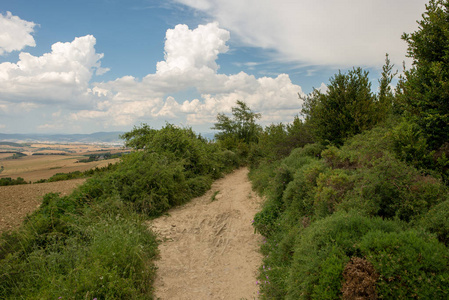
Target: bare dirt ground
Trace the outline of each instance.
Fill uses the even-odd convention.
[[[68,194],[85,181],[85,179],[74,179],[76,180],[63,181],[47,183],[6,186],[0,186],[0,233],[20,226],[27,215],[31,213],[38,208],[42,201],[42,197],[46,194],[52,192],[58,192],[62,195],[66,195]]]
[[[120,146],[95,145],[91,144],[53,144],[37,143],[35,144],[17,144],[17,146],[3,145],[0,144],[0,178],[10,177],[14,179],[20,177],[27,181],[35,182],[41,179],[47,179],[58,173],[66,173],[78,171],[82,172],[90,169],[106,167],[110,163],[117,163],[119,159],[115,159],[101,160],[84,163],[78,163],[79,160],[87,159],[90,155],[94,154],[99,155],[107,153],[117,154],[129,151]],[[11,152],[18,152],[28,155],[15,159],[9,159],[15,154]],[[65,155],[52,155],[55,153],[61,153]],[[46,155],[34,155],[36,154],[48,154]]]
[[[58,173],[66,173],[78,171],[82,172],[90,169],[106,167],[110,163],[115,163],[119,161],[119,159],[113,159],[89,162],[87,163],[77,163],[78,159],[86,157],[51,155],[44,155],[40,156],[29,156],[18,159],[10,160],[0,160],[0,165],[4,166],[4,171],[0,173],[0,178],[9,177],[15,179],[18,177],[22,177],[26,181],[30,181],[34,182],[41,179],[47,179]]]
[[[155,294],[157,299],[253,299],[257,298],[258,288],[256,284],[257,271],[262,259],[259,249],[262,237],[255,233],[251,224],[254,216],[260,208],[261,200],[256,194],[252,192],[250,183],[247,177],[248,170],[244,168],[238,170],[215,182],[210,191],[203,196],[195,199],[184,206],[169,211],[169,215],[153,220],[149,226],[160,236],[162,242],[160,246],[160,258],[156,263],[158,270],[155,285]]]

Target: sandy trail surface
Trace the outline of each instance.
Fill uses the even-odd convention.
[[[251,224],[254,216],[260,208],[261,200],[252,190],[247,176],[248,172],[247,168],[242,168],[216,181],[210,190],[203,196],[195,199],[183,206],[169,211],[169,215],[153,220],[150,225],[163,241],[159,247],[160,251],[160,259],[155,262],[158,268],[155,284],[155,294],[157,299],[256,299],[257,295],[256,275],[262,259],[259,249],[262,237],[255,233]]]

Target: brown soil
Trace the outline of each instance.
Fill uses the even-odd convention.
[[[0,165],[4,166],[4,171],[0,173],[0,178],[10,177],[14,179],[18,177],[22,177],[26,181],[34,182],[43,179],[47,179],[58,173],[66,173],[78,171],[82,172],[91,169],[105,167],[110,163],[115,163],[119,161],[119,159],[115,159],[96,161],[85,163],[77,163],[78,160],[84,157],[49,155],[43,155],[41,156],[29,156],[13,160],[6,160],[0,161]]]
[[[262,237],[255,233],[251,223],[260,206],[261,199],[252,192],[250,183],[247,177],[248,169],[240,169],[215,182],[210,191],[203,196],[195,199],[184,206],[171,210],[168,215],[152,221],[151,227],[160,237],[163,241],[159,247],[160,251],[160,258],[156,263],[158,270],[155,286],[155,296],[159,299],[256,299],[258,290],[256,283],[257,270],[261,263],[262,256],[258,251]]]
[[[42,201],[42,197],[46,194],[52,192],[57,192],[66,195],[86,180],[84,179],[77,179],[73,180],[47,183],[6,186],[0,187],[0,232],[2,232],[18,227],[23,221],[27,215],[31,213],[39,207]]]

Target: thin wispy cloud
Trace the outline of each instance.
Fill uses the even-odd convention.
[[[416,20],[420,18],[428,1],[422,0],[410,0],[342,1],[329,1],[323,0],[307,1],[303,0],[293,1],[287,0],[271,1],[249,0],[245,1],[237,0],[174,0],[177,2],[203,12],[219,22],[223,27],[228,29],[248,46],[274,49],[279,60],[294,62],[300,65],[312,65],[348,68],[356,65],[370,67],[382,67],[385,53],[389,53],[393,62],[400,65],[405,58],[406,50],[406,43],[401,40],[402,33],[417,30]]]

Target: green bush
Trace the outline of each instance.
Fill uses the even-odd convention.
[[[409,222],[445,199],[441,196],[446,194],[447,189],[441,180],[433,177],[396,158],[393,153],[394,143],[386,127],[377,127],[372,130],[368,131],[349,140],[339,149],[335,147],[330,147],[321,153],[328,166],[336,170],[342,169],[351,177],[352,189],[346,190],[342,195],[344,199],[340,198],[336,210],[342,209],[347,210],[354,208],[365,211],[369,215],[390,218],[396,217]],[[334,193],[331,181],[327,186],[324,180],[321,184],[321,190]]]
[[[343,270],[345,265],[352,256],[362,256],[358,244],[364,236],[371,231],[380,231],[385,233],[402,231],[402,227],[393,221],[385,221],[380,218],[372,218],[366,217],[356,211],[352,211],[348,213],[336,213],[328,217],[313,223],[303,231],[302,235],[297,239],[292,262],[286,299],[333,299],[338,298],[340,294]]]
[[[195,134],[191,128],[183,128],[177,127],[171,124],[168,124],[159,130],[155,130],[148,127],[148,125],[143,125],[124,135],[126,146],[133,147],[138,150],[144,150],[144,152],[155,153],[168,156],[170,160],[174,160],[182,162],[186,178],[208,174],[214,178],[219,178],[223,170],[229,168],[221,163],[224,154],[220,148],[201,137]]]
[[[259,136],[259,141],[256,145],[252,145],[251,152],[248,159],[251,167],[254,168],[263,163],[264,162],[270,162],[283,159],[289,155],[293,149],[302,147],[313,142],[313,139],[310,132],[310,129],[297,115],[291,124],[283,125],[285,124],[272,124],[264,128],[264,129]]]
[[[15,185],[27,184],[27,183],[23,178],[19,177],[16,178],[18,179],[13,179],[9,177],[5,177],[7,178],[0,178],[0,186],[4,186]]]
[[[430,167],[431,163],[432,155],[427,149],[428,147],[427,142],[420,130],[418,125],[406,120],[402,120],[392,131],[393,149],[398,158],[418,167]]]
[[[412,167],[408,166],[404,163],[384,153],[384,156],[372,161],[370,168],[361,168],[357,170],[356,177],[356,183],[353,190],[347,193],[339,208],[346,210],[356,207],[373,216],[380,216],[386,218],[398,218],[406,221],[410,221],[429,210],[433,206],[442,201],[447,189],[441,181],[430,176],[425,176]]]
[[[291,222],[297,222],[304,217],[311,219],[314,218],[314,195],[320,175],[328,169],[323,162],[309,157],[306,157],[303,161],[303,166],[297,169],[294,175],[294,179],[289,183],[282,196],[282,200],[286,209],[286,217]]]
[[[387,127],[377,127],[372,130],[351,138],[340,148],[330,146],[323,150],[322,146],[316,144],[293,150],[289,156],[271,167],[264,166],[251,170],[251,177],[267,185],[263,190],[267,199],[260,213],[255,216],[254,227],[265,236],[266,240],[261,248],[264,255],[263,263],[266,267],[260,269],[259,282],[263,299],[333,299],[342,297],[343,272],[355,256],[375,266],[375,262],[366,258],[360,243],[367,234],[377,230],[383,234],[392,233],[407,236],[413,241],[415,234],[419,245],[426,243],[434,245],[441,256],[445,247],[427,234],[407,233],[404,228],[415,223],[418,229],[423,227],[436,234],[444,243],[446,214],[437,212],[434,207],[444,211],[443,204],[437,205],[447,199],[447,187],[438,179],[418,170],[395,157],[393,153],[393,141]],[[372,292],[389,299],[390,291],[371,287]],[[439,286],[444,286],[442,279],[428,295],[441,296]],[[377,277],[382,279],[386,275],[374,273],[371,279],[374,283]],[[437,273],[446,278],[441,269]],[[401,272],[412,272],[405,267]],[[351,287],[345,286],[346,293]],[[439,224],[432,227],[431,223]],[[413,290],[407,289],[406,294]],[[379,272],[374,266],[374,272]],[[421,295],[427,295],[421,290]]]
[[[390,299],[447,299],[449,295],[449,264],[448,249],[434,238],[423,232],[412,230],[400,232],[382,232],[373,230],[364,236],[360,242],[360,249],[363,256],[372,263],[380,276],[376,285],[377,291],[379,298]]]
[[[297,216],[292,222],[296,221],[301,217],[306,216],[311,217],[312,211],[313,199],[310,203],[310,189],[314,189],[319,174],[325,170],[326,166],[321,162],[313,158],[307,156],[303,156],[295,149],[290,156],[281,162],[276,169],[268,166],[265,168],[262,167],[250,174],[254,184],[261,180],[260,185],[270,185],[264,191],[268,198],[266,204],[258,214],[256,214],[254,227],[262,232],[267,231],[260,228],[271,228],[279,216],[286,211],[289,213],[293,210]]]
[[[251,181],[253,189],[263,195],[267,194],[270,187],[272,178],[275,176],[275,171],[279,166],[281,162],[274,161],[274,162],[262,164],[255,168],[251,168],[249,173],[249,177]]]
[[[314,197],[314,214],[316,218],[321,218],[329,215],[335,212],[339,204],[344,200],[344,196],[350,191],[352,190],[355,184],[354,178],[347,170],[341,169],[334,169],[324,173],[320,173],[317,179],[317,186]]]
[[[115,171],[108,175],[107,179],[108,189],[108,193],[112,193],[116,192],[124,201],[132,203],[136,210],[151,215],[157,215],[163,212],[172,206],[179,205],[187,201],[191,196],[189,186],[187,185],[186,178],[182,162],[174,159],[169,156],[139,151],[128,155],[124,157],[122,162]]]
[[[225,172],[226,173],[241,166],[242,162],[238,155],[234,152],[229,150],[225,150],[221,151],[218,151],[218,159],[221,164],[224,173]]]
[[[419,227],[422,227],[435,234],[441,242],[442,242],[447,246],[449,246],[449,200],[447,200],[435,206],[432,209],[422,216],[422,217],[417,223]]]
[[[155,237],[143,224],[144,219],[134,213],[115,197],[83,208],[78,207],[70,197],[59,197],[54,194],[48,194],[42,208],[29,217],[24,227],[15,232],[3,234],[1,246],[0,283],[0,298],[5,299],[25,298],[29,299],[88,298],[138,298],[144,295],[151,298],[151,282],[155,271],[151,261],[155,256],[157,246]]]

